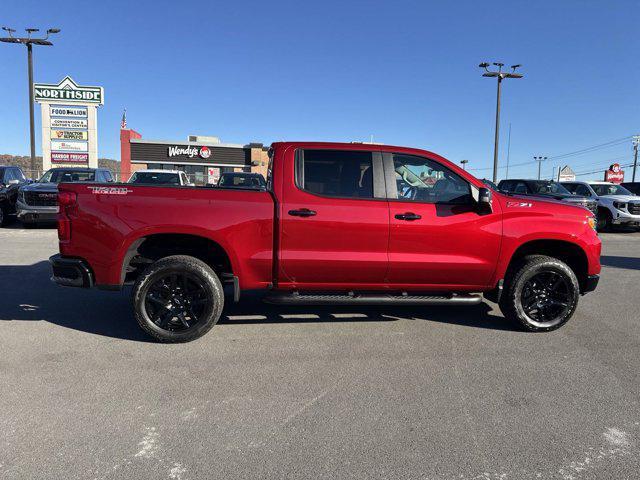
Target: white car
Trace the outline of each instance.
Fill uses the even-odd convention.
[[[157,185],[188,186],[194,186],[194,184],[190,182],[187,176],[183,171],[175,170],[146,169],[135,171],[128,181],[128,183],[136,184]]]
[[[563,186],[574,194],[591,198],[598,202],[598,230],[605,230],[609,228],[613,225],[640,226],[640,196],[635,195],[624,187],[610,182],[561,182]]]

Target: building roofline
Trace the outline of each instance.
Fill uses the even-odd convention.
[[[225,143],[207,143],[201,142],[179,141],[161,140],[157,140],[137,138],[131,138],[129,141],[132,143],[155,144],[176,145],[201,146],[206,146],[212,148],[249,148],[248,145]]]

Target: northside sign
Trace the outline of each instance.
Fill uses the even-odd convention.
[[[102,87],[94,86],[80,86],[72,79],[68,75],[58,84],[41,84],[33,83],[35,101],[39,102],[60,101],[75,103],[103,105],[104,101],[104,91]]]

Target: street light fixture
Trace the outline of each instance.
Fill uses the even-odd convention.
[[[1,28],[8,33],[8,37],[0,37],[0,42],[24,44],[27,48],[28,64],[29,100],[30,124],[30,137],[31,169],[35,171],[35,138],[34,115],[33,70],[32,49],[32,45],[53,46],[52,42],[48,40],[49,36],[60,32],[59,28],[51,28],[47,30],[45,38],[33,38],[32,35],[40,30],[36,28],[24,28],[27,33],[27,37],[14,37],[15,29],[4,26]]]
[[[489,70],[490,63],[486,62],[483,62],[478,65],[486,71],[481,75],[484,77],[497,77],[496,123],[495,128],[494,151],[493,182],[497,183],[498,167],[498,154],[499,132],[500,103],[501,93],[501,83],[504,78],[523,78],[522,74],[516,72],[517,68],[521,67],[521,64],[516,64],[511,66],[512,72],[503,72],[502,69],[505,64],[498,62],[494,62],[493,65],[497,67],[497,71],[493,71]]]
[[[542,162],[547,160],[547,157],[545,156],[533,156],[534,160],[538,162],[539,166],[538,167],[538,180],[542,179],[541,178],[541,164]]]
[[[466,164],[470,161],[466,159],[463,160],[461,160],[460,163],[462,164],[463,168],[463,170],[466,170]]]

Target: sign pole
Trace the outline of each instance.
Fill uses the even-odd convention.
[[[29,104],[30,126],[30,155],[31,157],[30,162],[32,171],[36,169],[35,166],[36,162],[35,153],[35,137],[34,114],[34,102],[33,71],[32,48],[32,44],[27,42],[28,58],[28,71],[29,93]]]
[[[632,177],[632,181],[635,182],[636,178],[636,174],[638,157],[638,145],[640,141],[640,136],[635,136],[633,141],[634,147],[634,160]]]

